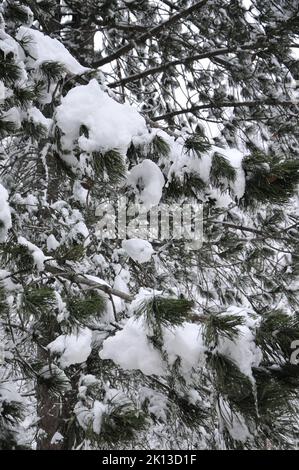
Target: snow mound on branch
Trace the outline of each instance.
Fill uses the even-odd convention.
[[[52,121],[52,120],[45,117],[39,109],[35,107],[32,107],[28,109],[28,117],[33,123],[42,125],[47,131],[49,131]]]
[[[132,168],[129,175],[128,174],[127,183],[128,185],[133,187],[138,195],[139,199],[144,205],[147,210],[154,206],[158,205],[162,196],[162,190],[165,183],[164,177],[159,167],[152,161],[148,159],[146,159],[139,164]]]
[[[191,373],[192,369],[198,365],[203,365],[205,360],[205,355],[204,353],[206,349],[203,343],[202,335],[200,326],[192,323],[183,323],[185,324],[172,329],[164,329],[163,335],[164,339],[164,348],[167,353],[169,363],[173,365],[178,357],[181,359],[181,363],[182,371],[186,377]]]
[[[35,67],[44,62],[52,61],[61,63],[70,74],[81,74],[85,72],[89,69],[80,65],[78,61],[74,58],[61,42],[46,35],[39,31],[23,26],[18,29],[17,38],[19,41],[27,37],[31,37],[31,42],[25,47],[28,48],[32,58],[29,59]]]
[[[63,441],[64,439],[64,438],[59,432],[55,432],[55,433],[52,438],[51,440],[51,444],[54,445]]]
[[[131,258],[135,261],[140,263],[144,263],[150,261],[151,257],[154,252],[152,245],[148,241],[136,238],[131,239],[122,241],[122,247],[126,252],[129,256]]]
[[[148,331],[144,317],[134,318],[129,319],[122,331],[117,332],[114,336],[107,339],[103,342],[103,347],[100,353],[101,359],[108,359],[112,360],[126,370],[139,369],[146,375],[166,375],[167,371],[166,366],[160,354],[147,339]],[[168,357],[169,364],[173,364],[178,357],[181,359],[182,374],[188,379],[192,369],[204,361],[204,348],[201,337],[200,330],[200,326],[186,323],[176,328],[169,329],[163,328],[164,350]]]
[[[229,185],[233,191],[234,195],[239,199],[244,195],[245,189],[245,175],[242,166],[242,161],[244,157],[244,153],[234,148],[221,148],[214,145],[208,150],[202,153],[200,158],[193,152],[190,159],[190,154],[186,152],[184,145],[184,139],[180,138],[174,140],[172,137],[158,132],[169,145],[170,151],[169,160],[173,162],[169,168],[167,176],[169,181],[174,177],[183,183],[185,174],[194,174],[199,176],[203,182],[209,184],[213,156],[216,152],[226,159],[235,170],[236,176],[235,181],[230,181]],[[234,201],[229,195],[225,195],[219,190],[215,189],[209,192],[217,201],[218,207],[227,207],[228,204]]]
[[[245,324],[239,326],[239,335],[233,341],[225,337],[220,338],[217,348],[217,352],[225,356],[235,363],[241,372],[245,375],[254,383],[254,379],[252,373],[252,367],[258,367],[262,359],[262,350],[256,345],[253,332],[256,326],[256,320],[255,320],[244,313],[244,309],[233,306],[228,309],[226,313],[230,314],[243,315],[245,320]]]
[[[144,323],[142,319],[132,319],[134,318],[128,320],[124,328],[113,336],[105,340],[103,344],[103,348],[99,354],[101,359],[110,359],[112,360],[126,370],[140,369],[145,375],[150,375],[154,374],[161,375],[165,375],[166,372],[159,353],[147,340],[146,331],[144,327]]]
[[[27,239],[19,235],[18,239],[18,243],[23,246],[27,247],[33,257],[34,263],[38,271],[43,271],[44,269],[44,263],[47,259],[51,258],[44,255],[43,251],[35,245],[27,240]]]
[[[147,132],[145,121],[136,109],[127,104],[121,104],[109,97],[107,93],[103,91],[97,81],[94,79],[87,85],[78,86],[69,91],[67,95],[62,99],[62,103],[57,109],[56,118],[57,124],[63,134],[61,140],[62,147],[67,150],[72,150],[78,139],[78,144],[82,151],[89,152],[99,151],[106,152],[115,148],[124,154],[131,143],[133,136]],[[88,136],[80,135],[80,130],[81,126],[85,126],[88,130]]]
[[[3,50],[4,56],[5,58],[7,54],[12,53],[16,59],[18,57],[19,47],[18,43],[10,36],[3,30],[0,29],[0,48],[2,52]]]
[[[48,345],[47,348],[50,350],[51,354],[61,354],[59,361],[61,367],[65,368],[73,364],[79,364],[85,362],[91,353],[92,332],[86,328],[79,330],[78,334],[66,335],[61,335]]]
[[[7,201],[8,201],[8,194],[6,189],[0,184],[0,242],[4,242],[5,239],[8,231],[11,227],[12,226],[11,219],[11,215],[9,205]]]
[[[6,382],[4,382],[0,383],[0,404],[1,406],[1,401],[5,401],[6,403],[10,403],[14,402],[21,403],[24,401],[13,383],[4,381]]]

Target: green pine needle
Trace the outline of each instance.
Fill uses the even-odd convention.
[[[212,159],[212,163],[210,175],[212,181],[214,185],[219,185],[224,178],[229,181],[234,182],[236,178],[236,170],[224,156],[216,152],[215,152]]]
[[[67,302],[68,309],[70,313],[71,317],[75,318],[78,321],[84,321],[87,319],[95,318],[99,318],[103,313],[105,309],[106,305],[106,301],[104,297],[95,291],[89,291],[84,298],[74,297],[68,297]]]
[[[22,300],[22,304],[23,310],[29,314],[41,315],[42,316],[46,314],[52,313],[56,305],[56,298],[54,290],[46,287],[26,287],[23,293]]]
[[[198,193],[202,193],[206,188],[206,184],[197,174],[193,174],[185,173],[182,181],[174,176],[171,177],[171,179],[166,188],[166,196],[168,197],[177,199],[183,197],[194,197],[194,195]]]
[[[182,299],[164,298],[160,296],[156,296],[148,300],[144,300],[138,309],[134,314],[138,317],[144,315],[149,325],[153,325],[157,324],[167,326],[179,326],[190,318],[191,311],[193,304],[192,302],[186,299]]]
[[[58,62],[52,61],[45,61],[40,64],[40,69],[43,75],[47,77],[50,80],[56,81],[63,77],[63,76],[66,72],[65,66],[62,64]]]
[[[151,144],[150,149],[150,153],[153,157],[153,160],[157,161],[160,157],[166,157],[169,155],[170,151],[170,147],[168,143],[160,136],[156,135],[152,141]]]
[[[96,176],[102,180],[108,177],[108,178],[111,183],[118,184],[125,177],[126,173],[126,167],[122,155],[116,150],[111,150],[105,153],[106,154],[96,153],[93,154],[94,160],[94,169]]]
[[[6,120],[5,116],[0,116],[0,137],[1,139],[9,135],[13,134],[17,131],[17,127],[15,123],[11,121]]]
[[[108,444],[115,445],[115,443],[120,443],[133,442],[137,438],[139,433],[145,429],[147,423],[146,416],[141,410],[137,410],[132,404],[115,404],[111,402],[106,413],[103,418],[101,431],[102,439]]]
[[[61,245],[56,249],[54,255],[56,260],[60,263],[64,263],[67,261],[71,261],[76,262],[80,261],[84,258],[86,251],[86,249],[83,244],[74,244],[70,246],[62,245]]]
[[[292,342],[299,339],[299,315],[292,316],[287,314],[280,310],[276,310],[264,315],[260,325],[256,333],[256,342],[263,352],[265,360],[271,359],[275,362],[281,363],[286,361],[289,362],[292,352],[291,346]]]
[[[189,137],[185,140],[184,147],[187,153],[189,153],[194,152],[198,158],[201,158],[202,154],[205,153],[210,150],[211,146],[207,138],[202,135],[198,134],[194,134],[193,136]]]
[[[239,327],[244,323],[244,319],[242,316],[236,315],[211,314],[206,316],[207,319],[204,323],[204,336],[206,341],[208,345],[216,346],[218,344],[219,338],[223,337],[227,338],[232,341],[238,336],[239,332]]]
[[[270,202],[278,204],[286,203],[294,194],[299,183],[299,160],[288,160],[282,158],[266,155],[260,152],[256,152],[246,157],[243,161],[243,166],[246,176],[246,189],[243,201],[246,206],[253,205],[257,202]]]

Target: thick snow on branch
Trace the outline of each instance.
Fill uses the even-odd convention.
[[[48,345],[48,348],[52,354],[56,354],[60,355],[59,363],[62,368],[66,368],[73,364],[82,363],[86,361],[91,352],[91,345],[92,335],[91,331],[86,328],[84,329],[80,329],[77,334],[65,335],[61,335]]]
[[[9,205],[7,201],[8,201],[8,194],[6,189],[0,184],[0,242],[3,242],[5,239],[8,231],[11,227],[11,217]]]
[[[38,66],[42,63],[52,61],[61,63],[69,73],[78,75],[87,71],[88,69],[80,65],[79,63],[64,46],[64,45],[57,40],[50,37],[37,30],[22,26],[18,29],[17,39],[20,40],[27,38],[31,38],[30,43],[25,48],[29,48],[31,65]]]
[[[94,78],[89,84],[75,87],[62,99],[62,103],[57,109],[56,118],[57,124],[63,134],[61,141],[62,145],[65,150],[72,150],[77,140],[82,151],[89,152],[99,151],[104,152],[115,149],[125,153],[131,142],[133,137],[147,132],[145,121],[136,109],[127,104],[121,104],[112,99],[101,87]],[[80,134],[80,130],[83,126],[87,129],[88,135]]]
[[[151,257],[154,252],[152,245],[146,240],[136,238],[131,239],[122,241],[122,247],[126,252],[130,258],[140,263],[144,263],[150,261]]]
[[[147,210],[154,206],[158,205],[162,196],[162,190],[165,182],[164,177],[159,167],[152,161],[148,159],[145,159],[139,164],[132,168],[128,177],[127,181],[128,185],[132,186],[136,192],[139,198],[140,202],[142,202]]]

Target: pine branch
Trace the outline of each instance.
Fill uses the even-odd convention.
[[[134,74],[115,82],[108,85],[111,88],[115,88],[119,86],[123,86],[146,77],[160,72],[164,72],[171,67],[179,65],[187,65],[193,62],[214,57],[220,55],[231,53],[235,53],[241,50],[251,50],[255,51],[258,49],[264,49],[264,47],[252,44],[250,45],[240,46],[232,48],[221,48],[186,57],[167,62],[158,66],[147,69],[139,73]]]
[[[197,10],[205,5],[209,0],[202,0],[197,2],[191,6],[173,15],[167,20],[159,24],[153,28],[139,36],[136,40],[132,41],[118,49],[112,54],[104,58],[94,62],[93,67],[100,67],[117,59],[131,50],[138,44],[143,44],[148,38],[154,37],[162,31],[162,30],[172,26],[178,21],[186,17]]]
[[[134,296],[128,294],[118,290],[112,288],[107,285],[101,284],[97,282],[90,279],[82,274],[78,274],[68,271],[63,270],[59,268],[51,266],[49,263],[45,263],[45,269],[50,273],[55,276],[62,277],[71,281],[78,284],[83,284],[93,288],[102,290],[104,292],[109,295],[113,295],[123,299],[127,301],[133,301]]]
[[[273,99],[265,99],[263,100],[239,101],[229,101],[214,103],[204,104],[170,112],[163,115],[158,116],[150,118],[155,122],[158,121],[172,118],[176,116],[190,113],[194,113],[201,110],[216,109],[227,108],[231,107],[238,108],[245,107],[249,108],[253,108],[257,106],[277,106],[288,107],[295,106],[295,102],[288,100],[281,101]]]

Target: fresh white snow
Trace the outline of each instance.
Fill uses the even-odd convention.
[[[12,226],[10,208],[8,202],[8,194],[7,190],[3,187],[1,183],[0,184],[0,242],[4,242],[8,231],[11,227]]]
[[[48,345],[48,349],[50,350],[51,354],[60,354],[59,361],[61,367],[65,368],[73,364],[79,364],[85,362],[91,353],[91,349],[92,333],[89,329],[85,328],[86,329],[80,329],[77,334],[65,335],[61,335]]]
[[[77,140],[81,151],[89,152],[93,152],[97,151],[106,152],[113,149],[118,149],[121,153],[125,153],[132,140],[133,136],[146,132],[146,126],[143,118],[136,109],[126,104],[120,104],[103,91],[97,80],[93,79],[86,85],[78,86],[69,91],[67,95],[62,99],[61,105],[57,107],[56,118],[57,124],[63,134],[61,141],[63,148],[68,149],[73,149]],[[81,126],[85,126],[88,130],[88,136],[83,135],[79,136]]]
[[[122,243],[122,247],[128,255],[132,259],[142,264],[143,263],[150,261],[151,258],[154,251],[151,243],[145,240],[134,238],[135,239],[124,240]]]
[[[147,210],[154,206],[158,205],[162,196],[162,190],[165,184],[165,180],[163,175],[159,167],[152,161],[148,159],[145,159],[139,164],[133,167],[130,172],[127,179],[127,184],[132,187],[133,187],[139,199],[144,205]]]

